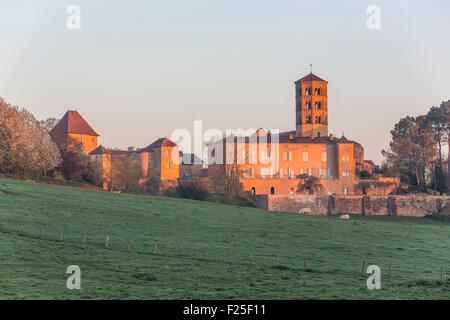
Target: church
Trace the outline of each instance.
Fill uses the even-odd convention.
[[[367,180],[361,185],[359,178],[361,172],[369,162],[364,160],[364,149],[360,143],[348,139],[344,136],[338,137],[328,132],[328,82],[312,73],[295,82],[295,131],[272,133],[263,129],[258,129],[255,134],[245,137],[229,137],[211,145],[209,152],[210,157],[209,166],[239,166],[240,182],[243,190],[254,195],[293,195],[302,192],[299,187],[299,180],[309,177],[315,177],[319,179],[320,193],[349,195],[353,194],[370,193],[371,184]],[[383,194],[389,192],[389,188],[383,188],[379,193]],[[391,185],[391,181],[386,181],[387,185]]]
[[[101,165],[103,173],[103,189],[112,190],[111,174],[115,159],[131,157],[140,163],[143,175],[139,182],[143,184],[151,178],[156,178],[164,188],[172,188],[188,180],[206,180],[210,191],[221,192],[227,187],[217,182],[215,175],[217,167],[225,172],[232,166],[237,168],[239,188],[246,194],[257,195],[290,195],[306,193],[300,185],[314,183],[319,189],[308,188],[308,193],[337,194],[345,195],[360,194],[387,195],[397,187],[398,181],[374,175],[375,179],[360,179],[361,172],[366,171],[372,174],[374,165],[372,161],[364,159],[364,149],[360,143],[348,139],[344,136],[338,137],[328,132],[328,82],[312,73],[295,82],[295,130],[286,132],[277,133],[259,129],[253,134],[245,137],[231,136],[208,145],[208,169],[204,168],[202,161],[193,163],[184,159],[198,157],[188,154],[183,156],[177,144],[166,138],[160,138],[144,148],[122,150],[107,148],[98,145],[98,134],[77,111],[68,111],[49,134],[58,145],[76,143],[81,146],[82,150]]]

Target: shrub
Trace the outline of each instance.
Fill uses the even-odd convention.
[[[202,200],[202,201],[206,199],[208,195],[208,192],[206,188],[203,184],[196,182],[192,181],[188,181],[177,187],[177,191],[176,192],[177,196],[182,198],[189,199],[198,200]]]

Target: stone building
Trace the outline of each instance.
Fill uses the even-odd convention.
[[[98,146],[98,135],[81,115],[76,111],[68,111],[49,133],[53,140],[60,146],[71,148],[80,146],[82,151],[86,154],[90,155],[91,159],[98,161],[101,165],[103,177],[103,187],[106,191],[111,189],[111,173],[116,160],[126,157],[131,157],[139,161],[143,174],[139,182],[144,185],[151,177],[158,183],[161,188],[167,188],[176,185],[177,181],[180,176],[180,159],[178,146],[167,138],[162,138],[158,139],[145,148],[139,149],[130,148],[125,150],[106,148],[102,145]]]
[[[75,147],[75,144],[79,144],[84,152],[88,153],[98,147],[98,138],[99,136],[79,113],[70,109],[49,133],[49,134],[59,147],[68,148]]]
[[[359,181],[358,177],[364,166],[364,150],[362,145],[343,136],[338,138],[328,132],[328,98],[327,94],[328,82],[311,73],[295,82],[296,100],[296,130],[274,134],[259,128],[254,134],[244,137],[229,137],[210,145],[209,150],[210,157],[209,164],[211,168],[218,166],[239,166],[240,183],[243,190],[254,195],[275,194],[282,194],[286,195],[299,193],[299,177],[316,177],[320,179],[322,193],[347,195],[361,193],[361,188],[357,187]]]
[[[103,175],[103,188],[106,190],[112,189],[112,171],[115,160],[125,157],[130,157],[138,161],[140,164],[142,172],[142,176],[139,183],[144,185],[150,178],[158,189],[162,190],[176,186],[180,175],[180,168],[179,149],[177,145],[167,138],[159,138],[147,147],[135,150],[132,148],[125,150],[110,149],[100,146],[89,153],[92,159],[97,161],[101,164]]]

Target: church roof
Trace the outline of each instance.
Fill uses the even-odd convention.
[[[332,136],[310,137],[301,137],[297,136],[295,131],[290,131],[288,132],[284,132],[277,134],[273,134],[269,133],[266,137],[257,136],[252,138],[248,136],[244,137],[228,137],[221,140],[225,143],[229,143],[244,142],[244,140],[246,144],[255,142],[258,143],[274,143],[278,140],[278,144],[331,144],[348,143],[360,146],[359,142],[349,140],[343,136],[339,138]]]
[[[93,129],[86,121],[77,111],[73,111],[69,110],[57,124],[49,133],[54,133],[59,132],[57,133],[72,134],[81,134],[93,136],[99,136]]]
[[[302,78],[295,82],[296,83],[304,81],[317,81],[328,82],[317,76],[311,72],[311,73]]]

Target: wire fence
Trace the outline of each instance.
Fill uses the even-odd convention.
[[[109,252],[119,252],[123,253],[197,260],[202,261],[218,262],[239,265],[251,265],[261,267],[308,272],[329,273],[343,273],[367,277],[366,270],[369,265],[375,265],[379,266],[384,277],[393,277],[411,281],[433,281],[442,282],[450,280],[450,267],[447,262],[426,266],[404,261],[393,261],[373,259],[362,260],[350,257],[325,259],[317,256],[299,254],[294,256],[282,251],[278,252],[264,248],[256,248],[249,250],[222,243],[207,242],[179,241],[170,238],[160,239],[153,239],[149,237],[135,239],[128,237],[123,237],[116,233],[106,234],[95,234],[84,232],[74,232],[62,227],[58,228],[47,225],[32,226],[19,222],[0,219],[0,234],[11,235],[42,241],[57,243],[82,249],[102,249],[105,255]]]

